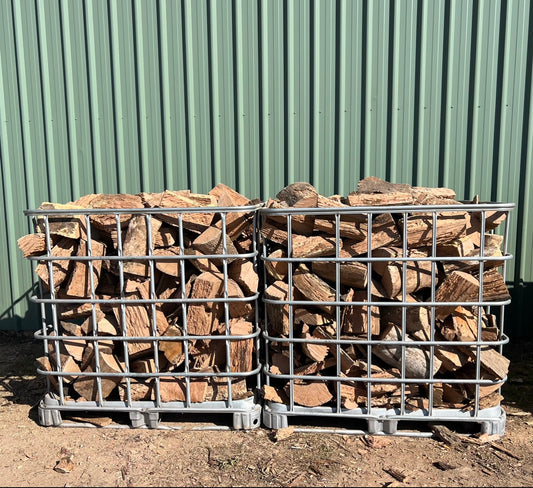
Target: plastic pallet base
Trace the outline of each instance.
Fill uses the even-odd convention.
[[[439,423],[460,424],[464,427],[479,427],[478,433],[503,436],[505,432],[506,418],[505,411],[499,406],[478,411],[478,415],[474,417],[468,412],[450,409],[434,409],[431,417],[427,410],[409,411],[401,416],[397,410],[373,408],[371,416],[363,409],[344,410],[340,413],[335,413],[334,409],[321,407],[303,407],[295,406],[291,411],[287,405],[270,402],[263,404],[262,420],[265,427],[276,430],[287,427],[291,424],[296,432],[321,432],[345,434],[358,434],[404,436],[432,436],[431,430],[424,431],[421,427],[428,428],[431,423]]]
[[[167,402],[156,408],[154,402],[133,402],[131,406],[126,407],[124,402],[114,401],[107,402],[103,405],[99,405],[94,402],[66,402],[62,403],[50,394],[46,394],[40,402],[38,408],[39,424],[46,427],[102,427],[101,418],[109,418],[109,422],[104,426],[110,428],[140,428],[176,430],[184,429],[191,430],[251,430],[261,426],[261,406],[252,398],[234,401],[230,409],[225,402],[207,402],[199,404],[193,404],[188,407],[182,402]]]

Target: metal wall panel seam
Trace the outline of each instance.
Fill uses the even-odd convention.
[[[390,14],[390,8],[391,4],[379,1],[368,3],[367,20],[368,28],[367,32],[366,73],[366,98],[365,141],[364,170],[362,177],[372,175],[385,179],[387,178],[387,131],[389,116],[389,84],[388,80],[389,72],[389,36],[392,28]]]
[[[68,159],[68,163],[70,178],[69,184],[70,192],[70,200],[74,200],[81,197],[79,165],[78,154],[77,150],[78,144],[77,132],[75,126],[76,115],[74,110],[73,77],[71,42],[71,35],[68,11],[68,1],[62,1],[58,4],[60,20],[59,25],[61,33],[61,50],[64,88],[65,92],[65,109],[67,146],[68,150],[66,156]]]
[[[0,159],[0,167],[1,171],[0,178],[2,194],[2,212],[4,216],[0,231],[0,236],[5,237],[6,246],[2,246],[0,253],[0,257],[2,257],[2,271],[0,274],[0,279],[2,283],[2,288],[6,293],[2,294],[4,299],[8,298],[9,303],[13,304],[17,301],[15,295],[21,288],[18,282],[19,277],[14,268],[15,260],[10,255],[13,247],[8,244],[13,241],[16,236],[16,232],[13,225],[13,200],[11,197],[12,191],[17,189],[12,184],[13,177],[11,173],[11,158],[10,143],[13,140],[8,135],[9,120],[7,111],[7,94],[4,84],[4,61],[1,46],[0,49]],[[5,320],[14,314],[14,309],[10,312],[0,307],[0,319]],[[2,36],[6,34],[7,29],[3,30]]]
[[[472,127],[472,147],[469,155],[471,176],[469,180],[469,185],[466,197],[471,198],[477,194],[482,201],[488,201],[490,197],[490,187],[491,171],[485,171],[485,161],[489,161],[493,153],[494,141],[495,105],[496,107],[499,33],[498,29],[499,19],[499,2],[479,2],[478,7],[478,27],[476,43],[477,43],[474,76],[474,90],[473,107],[474,113]]]
[[[520,182],[517,201],[517,225],[520,230],[520,236],[516,244],[516,260],[514,282],[518,284],[522,281],[533,282],[533,253],[526,251],[532,249],[533,243],[533,220],[531,187],[527,183],[533,181],[533,94],[532,86],[533,82],[533,10],[530,6],[528,18],[528,28],[524,31],[528,34],[527,41],[527,50],[525,68],[524,103],[524,114],[521,133]]]
[[[518,199],[518,189],[520,185],[520,170],[516,163],[520,161],[520,142],[517,137],[522,136],[522,131],[518,125],[523,123],[524,85],[525,77],[526,53],[529,16],[526,12],[527,5],[521,2],[517,2],[516,7],[507,13],[507,25],[516,26],[507,30],[504,65],[505,67],[502,86],[502,106],[499,155],[499,161],[497,185],[497,200],[510,199],[514,201]],[[509,243],[512,249],[516,249],[520,231],[516,217],[511,223],[510,239]],[[513,259],[507,271],[507,276],[516,276],[515,267],[518,263]]]
[[[401,3],[405,9],[398,9],[394,17],[394,33],[393,52],[391,53],[393,69],[391,74],[392,78],[391,135],[390,180],[394,182],[403,182],[411,180],[410,175],[411,163],[413,159],[413,134],[414,118],[418,115],[414,111],[414,77],[416,73],[415,65],[417,28],[416,30],[417,10],[416,1]]]
[[[245,153],[244,120],[244,102],[243,98],[244,86],[244,78],[243,67],[244,59],[243,34],[242,3],[233,2],[234,9],[233,13],[234,59],[235,72],[234,73],[234,92],[235,114],[235,143],[236,165],[236,173],[237,191],[245,194],[245,165],[244,161]]]
[[[438,185],[439,165],[439,156],[441,135],[440,126],[440,108],[442,100],[442,83],[444,44],[445,19],[444,4],[436,2],[427,1],[421,3],[420,50],[419,113],[418,112],[417,155],[414,183],[421,186],[434,186]]]
[[[138,104],[137,106],[138,114],[140,167],[141,175],[141,191],[151,191],[150,179],[151,167],[151,157],[149,144],[147,104],[147,94],[145,84],[145,72],[146,72],[143,47],[145,42],[143,24],[144,16],[141,10],[141,3],[135,0],[133,4],[134,24],[134,44],[136,75],[136,80]]]
[[[311,181],[323,194],[330,195],[335,192],[335,174],[334,169],[337,165],[334,160],[335,154],[335,125],[336,118],[335,114],[336,104],[335,99],[337,59],[336,31],[338,27],[336,23],[337,16],[336,5],[332,2],[315,2],[312,9],[311,36],[311,44],[312,48],[311,57],[311,71],[312,86],[311,99],[312,111],[310,115],[312,120],[310,144],[312,148],[311,159]]]
[[[52,201],[60,201],[58,193],[58,176],[55,170],[55,162],[53,156],[55,150],[52,132],[52,105],[50,89],[50,73],[49,69],[50,61],[48,57],[48,48],[47,31],[45,21],[45,15],[42,2],[36,2],[36,34],[38,49],[39,73],[39,80],[42,92],[43,130],[45,151],[42,156],[47,170],[47,176],[49,191],[49,199]]]
[[[110,49],[112,78],[113,98],[113,107],[115,123],[114,126],[116,143],[115,147],[117,166],[117,193],[125,193],[128,187],[126,171],[128,166],[126,162],[125,151],[124,128],[123,110],[122,97],[120,92],[120,88],[122,84],[122,72],[120,64],[119,17],[117,9],[117,2],[108,2],[108,14],[110,29]]]
[[[467,2],[462,3],[453,0],[450,4],[450,33],[448,50],[451,62],[448,63],[447,79],[446,110],[445,114],[446,118],[445,133],[443,186],[456,188],[459,198],[464,198],[461,180],[465,172],[467,123],[469,104],[468,98],[470,50],[471,37],[469,28],[472,23],[472,9],[473,5]]]
[[[95,46],[97,35],[95,32],[96,24],[93,9],[95,3],[87,1],[84,5],[84,17],[86,33],[87,65],[87,72],[89,92],[91,129],[92,158],[91,162],[93,170],[95,192],[100,193],[104,192],[104,177],[101,165],[103,159],[102,150],[102,139],[99,120],[100,120],[100,106],[99,101]]]

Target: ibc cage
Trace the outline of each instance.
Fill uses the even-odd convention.
[[[326,205],[323,200],[319,208],[303,208],[266,206],[259,210],[262,244],[261,259],[264,264],[264,310],[263,329],[264,351],[263,424],[276,430],[292,423],[300,432],[309,429],[348,433],[372,433],[421,436],[432,435],[428,430],[429,422],[452,422],[478,424],[483,432],[503,434],[505,429],[505,413],[501,406],[501,387],[507,377],[509,362],[502,354],[502,347],[509,341],[504,332],[504,310],[511,300],[504,280],[506,264],[512,257],[507,250],[509,214],[514,204],[459,202],[447,205],[415,205],[351,207],[331,201]]]
[[[68,205],[25,211],[32,219],[38,244],[27,257],[38,264],[35,270],[39,278],[39,294],[31,299],[40,305],[42,326],[34,335],[44,344],[44,355],[38,359],[38,373],[47,376],[48,390],[39,406],[39,421],[44,426],[91,425],[83,422],[65,422],[63,416],[68,417],[112,414],[129,418],[129,427],[180,428],[179,424],[165,421],[178,418],[195,422],[194,428],[225,428],[224,414],[230,414],[229,427],[251,430],[260,424],[260,403],[257,397],[261,376],[259,331],[256,302],[258,298],[257,251],[256,241],[258,204],[238,207],[153,208],[76,208]]]

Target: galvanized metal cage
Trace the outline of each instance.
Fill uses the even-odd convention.
[[[125,427],[182,428],[176,417],[198,429],[251,429],[259,426],[261,407],[257,392],[261,385],[260,338],[256,304],[259,294],[257,289],[249,289],[241,295],[232,292],[229,270],[232,262],[245,260],[257,268],[257,204],[239,207],[84,209],[43,209],[26,211],[45,242],[46,252],[28,257],[40,266],[39,293],[31,300],[40,305],[42,325],[34,336],[43,342],[44,354],[37,372],[48,379],[48,392],[39,405],[39,421],[44,426],[91,426],[90,422],[65,421],[70,417],[116,415],[126,417]],[[210,215],[220,231],[221,238],[212,254],[191,249],[191,235],[184,221],[194,221],[199,214]],[[58,241],[51,228],[57,224],[78,225],[83,228],[85,246],[74,255],[54,251]],[[217,293],[203,298],[191,296],[187,278],[210,267],[216,262],[216,275],[220,285]],[[193,307],[217,307],[217,331],[200,334],[191,330]],[[57,270],[68,269],[69,276],[75,274],[75,266],[85,262],[85,271],[76,277],[86,289],[83,293],[57,293]],[[172,231],[175,244],[173,253],[158,252],[153,238],[163,216],[173,217]],[[248,244],[238,249],[230,243],[227,234],[229,220],[244,215],[248,222],[242,238]],[[143,229],[144,251],[132,254],[125,242],[126,228],[134,219]],[[222,358],[220,365],[212,367],[195,364],[194,347],[208,347]],[[234,344],[246,344],[252,351],[247,367],[237,367],[231,362]],[[229,312],[236,307],[246,307],[250,329],[237,328]],[[114,240],[109,253],[97,244],[101,232],[96,223],[103,220]],[[89,358],[80,356],[77,367],[69,368],[65,362],[65,349],[90,351]],[[105,331],[102,317],[112,310],[118,326],[112,335]],[[142,333],[130,327],[138,311],[145,326]],[[89,384],[89,399],[75,391],[72,385]],[[173,293],[161,292],[161,281],[168,278],[173,284]],[[143,265],[145,276],[139,281],[128,272]],[[115,283],[103,282],[103,268],[117,279]],[[172,266],[172,276],[159,271],[163,266]],[[171,333],[161,330],[162,320],[170,327]],[[110,296],[105,287],[113,287],[117,294]],[[90,367],[80,367],[84,360]],[[210,395],[204,394],[207,383]],[[174,393],[168,394],[169,386]]]
[[[461,205],[415,205],[327,208],[263,208],[259,210],[262,238],[261,259],[264,265],[263,320],[265,395],[263,423],[274,430],[294,424],[296,430],[421,436],[432,435],[428,428],[431,422],[464,422],[479,426],[483,432],[503,434],[505,427],[505,413],[500,404],[500,389],[506,378],[506,361],[501,352],[508,339],[504,332],[504,312],[511,299],[503,287],[506,264],[512,257],[507,250],[509,219],[514,204],[457,202]],[[452,233],[447,239],[465,241],[466,224],[475,229],[477,245],[472,249],[457,252],[444,249],[444,226],[459,213],[465,224],[462,232]],[[299,252],[301,246],[309,246],[316,233],[307,223],[319,220],[329,234],[330,250]],[[447,295],[443,291],[444,278],[452,274],[469,282],[468,274],[473,274],[474,291],[462,292],[450,279]],[[451,321],[460,319],[457,310],[467,314],[471,335],[450,334]],[[382,236],[384,216],[391,217],[398,238]],[[350,266],[364,270],[366,281],[348,280]],[[366,238],[351,246],[346,244],[360,227],[367,230]],[[491,355],[503,364],[499,370],[490,372]],[[493,277],[497,279],[501,291],[490,293]],[[418,317],[421,313],[428,319],[422,327]],[[409,282],[413,272],[419,273],[413,283]],[[395,254],[383,250],[396,246]],[[498,245],[495,253],[492,244],[495,238]],[[324,394],[323,404],[317,397]],[[328,290],[321,295],[318,288]]]

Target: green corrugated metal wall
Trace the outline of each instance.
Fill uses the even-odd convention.
[[[510,250],[516,256],[506,274],[514,293],[508,332],[520,336],[532,334],[530,314],[520,311],[532,297],[533,267],[533,217],[532,212],[533,122],[532,107],[533,7],[528,0],[402,0],[396,1],[372,0],[217,0],[7,0],[0,3],[0,152],[3,219],[0,228],[0,330],[37,329],[36,309],[28,301],[33,278],[30,264],[23,259],[15,241],[31,230],[22,210],[38,207],[42,201],[67,202],[92,192],[117,193],[189,188],[202,193],[221,181],[252,197],[268,198],[292,181],[309,181],[325,194],[348,193],[362,177],[373,175],[396,182],[455,188],[459,198],[517,203],[512,219]]]

